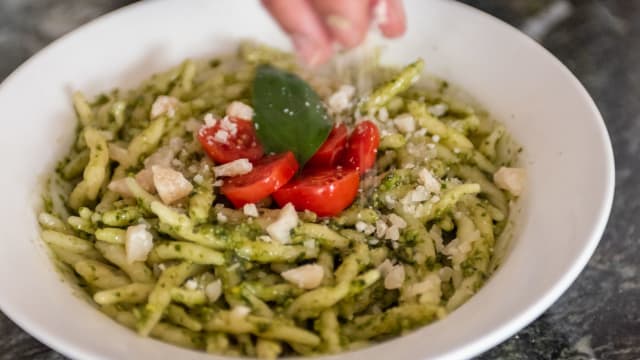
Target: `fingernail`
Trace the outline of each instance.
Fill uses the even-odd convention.
[[[326,24],[331,28],[340,32],[349,30],[351,27],[351,22],[347,19],[343,17],[336,15],[329,15],[326,19]]]
[[[291,37],[294,46],[297,52],[305,63],[310,66],[314,66],[319,65],[322,59],[322,55],[318,48],[318,44],[312,39],[305,35],[301,34],[293,34]]]
[[[374,21],[378,26],[384,25],[388,20],[388,8],[386,0],[378,0],[373,9],[373,13]]]
[[[359,31],[356,31],[356,27],[354,23],[348,19],[341,16],[332,14],[325,18],[325,22],[331,33],[334,41],[338,42],[346,48],[351,48],[356,46],[361,41]]]

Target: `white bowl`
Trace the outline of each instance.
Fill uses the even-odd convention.
[[[402,64],[422,55],[427,61],[427,71],[465,89],[501,121],[525,148],[523,155],[529,178],[529,195],[519,222],[519,233],[503,265],[475,297],[445,319],[395,340],[336,357],[344,359],[456,359],[474,356],[511,336],[542,313],[566,290],[588,261],[603,232],[612,203],[614,184],[614,164],[610,141],[601,116],[584,88],[558,60],[518,31],[485,14],[455,2],[436,0],[407,2],[409,31],[402,39],[388,43],[384,60]],[[61,282],[40,240],[34,209],[39,201],[41,179],[66,150],[74,131],[74,118],[70,100],[70,89],[81,89],[93,94],[117,86],[131,86],[153,73],[188,57],[198,57],[232,49],[239,40],[249,38],[287,48],[289,42],[258,4],[229,0],[168,0],[138,3],[105,16],[60,39],[21,66],[0,86],[0,150],[5,160],[0,192],[3,204],[0,223],[0,308],[16,323],[53,349],[74,358],[88,359],[169,358],[211,359],[220,358],[140,337],[109,319],[73,294],[69,285]]]

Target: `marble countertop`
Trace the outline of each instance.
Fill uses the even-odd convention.
[[[587,87],[603,114],[613,142],[616,161],[616,194],[611,218],[599,247],[586,268],[567,292],[536,321],[502,344],[481,355],[477,359],[640,359],[640,188],[637,181],[640,177],[640,23],[640,0],[464,0],[464,2],[488,12],[520,28],[535,38],[566,64]],[[80,25],[107,12],[131,2],[126,0],[0,0],[0,81],[10,74],[18,65],[50,42]],[[66,359],[27,334],[0,313],[0,359]]]

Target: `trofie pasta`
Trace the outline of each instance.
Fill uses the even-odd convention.
[[[523,192],[525,172],[512,166],[519,150],[503,127],[478,108],[455,98],[445,82],[420,78],[425,64],[421,59],[400,70],[384,67],[372,61],[311,74],[298,67],[292,56],[257,44],[242,44],[237,52],[206,61],[185,61],[181,65],[152,77],[133,90],[114,90],[90,100],[78,92],[72,98],[78,121],[77,137],[68,154],[47,181],[44,210],[39,216],[43,237],[64,273],[70,274],[99,310],[138,333],[182,346],[218,354],[270,359],[290,355],[315,355],[346,351],[389,339],[447,316],[477,292],[499,263],[499,251],[512,210],[512,201]],[[334,130],[308,163],[290,169],[290,182],[301,189],[309,167],[324,162],[337,164],[334,171],[355,184],[354,193],[300,205],[292,185],[252,202],[236,189],[243,178],[254,175],[267,159],[285,159],[269,153],[252,137],[242,157],[216,162],[212,158],[211,142],[228,145],[237,132],[252,131],[266,120],[244,128],[254,116],[252,85],[259,64],[294,73],[307,82],[324,103]],[[358,158],[351,143],[358,137],[375,139],[370,160]],[[326,207],[339,202],[345,204],[337,211]],[[234,183],[236,193],[225,189]],[[293,109],[284,113],[296,117]]]

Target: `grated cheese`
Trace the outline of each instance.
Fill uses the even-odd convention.
[[[194,279],[190,279],[185,282],[184,287],[189,290],[195,290],[198,288],[198,284],[196,280]]]
[[[304,241],[303,244],[307,249],[315,249],[316,247],[316,241],[313,239],[308,239]]]
[[[222,285],[221,280],[218,279],[208,284],[205,288],[205,293],[209,301],[213,303],[219,299],[222,293]]]
[[[183,174],[170,168],[158,166],[152,166],[151,170],[153,174],[153,183],[158,194],[162,201],[167,205],[175,202],[189,195],[193,189],[193,185],[185,178]]]
[[[430,114],[436,117],[440,117],[444,115],[448,110],[448,106],[444,103],[440,103],[429,107],[428,110]]]
[[[397,129],[402,133],[407,134],[414,132],[416,127],[414,117],[409,114],[405,114],[398,115],[393,121]]]
[[[330,96],[327,102],[330,110],[335,113],[339,113],[350,108],[352,105],[351,99],[355,93],[355,87],[348,85],[342,85],[338,90]]]
[[[385,239],[395,241],[399,240],[400,234],[399,229],[397,226],[393,225],[389,227],[385,233]]]
[[[233,308],[230,313],[231,318],[234,319],[240,320],[245,318],[246,316],[250,314],[251,310],[249,307],[242,305],[238,305]]]
[[[254,115],[254,111],[252,107],[242,102],[238,101],[233,101],[227,106],[226,111],[226,115],[238,118],[245,120],[252,120]]]
[[[158,117],[162,115],[166,115],[171,118],[174,117],[179,103],[178,99],[174,97],[161,95],[162,96],[158,96],[152,105],[150,114],[150,118],[153,119]]]
[[[374,233],[377,229],[372,225],[362,221],[358,221],[355,225],[356,230],[360,232],[367,234],[365,235],[370,235]]]
[[[383,277],[386,277],[391,271],[393,267],[393,263],[388,259],[385,259],[377,268],[380,272]]]
[[[389,220],[392,225],[392,227],[394,226],[399,229],[403,229],[407,227],[407,223],[404,219],[397,215],[392,213],[388,216]]]
[[[216,218],[218,222],[223,223],[227,222],[228,219],[226,215],[225,216],[222,212],[218,212],[216,215]]]
[[[227,143],[229,138],[229,133],[226,131],[221,129],[217,131],[216,132],[213,137],[213,141],[223,144],[225,144]]]
[[[512,194],[516,196],[520,196],[524,190],[526,178],[526,174],[525,170],[521,168],[517,168],[501,167],[493,176],[495,184],[500,188],[508,191]]]
[[[427,168],[422,168],[418,174],[420,182],[423,184],[425,189],[431,193],[439,193],[441,189],[441,184]]]
[[[231,136],[236,136],[238,131],[237,124],[231,121],[230,121],[228,116],[225,116],[221,121],[221,129],[222,129],[228,132],[228,134],[233,135]]]
[[[204,122],[206,127],[213,127],[217,124],[217,120],[216,119],[211,112],[204,115]]]
[[[375,225],[376,227],[376,236],[379,238],[383,238],[388,228],[388,226],[385,222],[381,220],[377,220]]]
[[[214,167],[214,174],[218,177],[229,177],[243,175],[249,173],[253,168],[253,166],[249,160],[245,158],[241,158],[243,159],[238,159],[231,162]]]
[[[405,273],[404,266],[401,264],[396,265],[392,266],[390,270],[384,279],[384,285],[385,289],[391,290],[401,288],[404,282],[405,278]]]
[[[125,249],[127,261],[130,264],[137,261],[146,261],[147,257],[153,246],[153,236],[147,229],[146,223],[133,226],[129,226],[126,231],[125,244]]]
[[[294,207],[291,203],[287,203],[280,211],[278,219],[266,227],[266,231],[273,239],[287,245],[290,241],[290,234],[291,230],[297,226],[298,222],[298,216],[296,211]]]
[[[377,119],[383,122],[387,121],[389,117],[388,111],[386,107],[382,107],[378,110]]]
[[[313,289],[319,286],[323,280],[324,272],[324,268],[317,264],[309,264],[298,267],[282,272],[281,275],[284,279],[303,289]]]
[[[417,138],[426,136],[427,130],[426,128],[421,128],[413,133],[414,137],[418,137]]]
[[[259,217],[259,213],[257,208],[255,204],[251,203],[247,204],[246,203],[243,207],[243,212],[246,216],[253,217]]]

